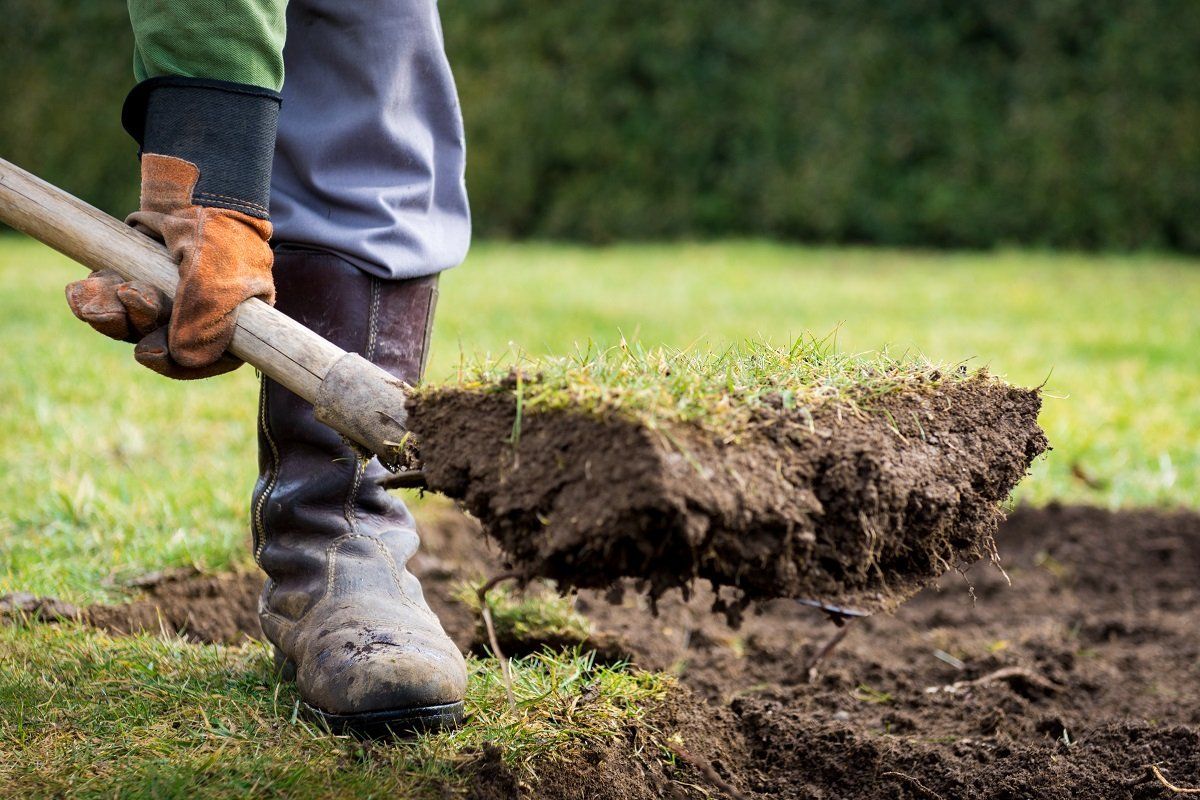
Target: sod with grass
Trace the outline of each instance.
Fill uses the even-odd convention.
[[[738,344],[718,353],[644,348],[636,342],[565,357],[523,358],[506,373],[496,362],[465,368],[458,382],[425,386],[411,398],[408,415],[428,488],[460,501],[498,542],[522,578],[551,578],[560,588],[609,588],[630,577],[656,598],[674,587],[689,592],[698,578],[735,591],[717,604],[735,620],[749,603],[785,596],[863,612],[889,610],[952,567],[963,567],[992,552],[1000,507],[1047,444],[1036,420],[1041,403],[1037,391],[1017,389],[986,374],[915,358],[893,359],[886,354],[846,357],[825,342],[801,339],[784,349],[761,343]]]
[[[1200,348],[1200,272],[1194,262],[1170,257],[1053,255],[1040,253],[958,254],[797,248],[751,242],[582,249],[553,245],[483,245],[464,267],[445,276],[430,377],[453,386],[473,354],[600,352],[616,359],[583,370],[601,378],[641,362],[662,376],[658,351],[621,355],[621,340],[661,343],[685,354],[722,353],[747,338],[783,344],[814,330],[837,354],[803,385],[857,381],[861,364],[885,364],[875,351],[885,346],[897,362],[980,366],[1016,385],[1045,385],[1041,421],[1056,452],[1036,462],[1017,498],[1037,503],[1061,498],[1110,506],[1187,504],[1200,488],[1200,458],[1193,431],[1200,426],[1200,372],[1187,368]],[[78,625],[0,627],[0,697],[7,710],[0,739],[0,788],[26,797],[59,793],[214,796],[253,788],[262,794],[325,796],[348,790],[379,794],[464,788],[482,769],[527,783],[553,774],[556,758],[602,753],[614,743],[640,760],[640,776],[711,787],[694,771],[680,770],[670,746],[675,728],[654,716],[671,684],[656,674],[560,648],[516,663],[519,708],[509,709],[494,659],[472,661],[471,727],[395,748],[372,748],[320,733],[297,716],[292,689],[275,681],[263,647],[199,645],[147,634],[119,639]],[[251,370],[189,387],[158,380],[132,362],[128,348],[95,336],[66,312],[60,290],[80,269],[32,242],[0,238],[0,330],[6,345],[0,377],[0,594],[25,591],[79,604],[124,601],[128,577],[167,568],[194,567],[207,573],[250,567],[244,511],[254,475],[253,425],[255,383]],[[750,400],[749,405],[808,407],[799,382],[748,398],[737,391],[763,362],[752,359],[701,373],[710,397]],[[523,601],[497,607],[513,638],[583,634],[568,609]],[[631,382],[615,401],[627,409],[656,409],[677,420],[726,419],[723,408],[679,406],[675,372],[665,384]],[[559,362],[576,386],[580,361]],[[522,392],[534,408],[555,398],[526,393]],[[468,376],[505,378],[511,357],[498,371]],[[895,694],[877,674],[866,685]],[[700,748],[689,731],[681,748]],[[938,378],[960,382],[952,369]]]

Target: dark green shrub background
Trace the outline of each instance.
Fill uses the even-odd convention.
[[[889,0],[442,0],[443,22],[467,117],[470,151],[468,179],[480,234],[606,239],[763,234],[808,240],[982,246],[1004,243],[1117,248],[1164,247],[1200,252],[1200,4],[1194,0]],[[118,128],[118,107],[130,83],[130,42],[123,3],[112,0],[6,0],[0,30],[0,153],[116,213],[136,199],[134,149]]]

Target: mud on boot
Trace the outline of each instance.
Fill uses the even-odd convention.
[[[424,600],[420,584],[406,566],[420,544],[414,519],[403,504],[379,486],[386,472],[374,459],[365,458],[314,418],[311,406],[273,381],[263,379],[258,429],[260,473],[251,506],[256,560],[268,576],[258,605],[263,632],[275,646],[277,664],[285,677],[294,677],[307,708],[334,731],[366,736],[395,735],[458,725],[462,719],[467,670],[462,656]],[[276,254],[277,308],[348,351],[357,352],[403,380],[416,384],[423,368],[436,294],[436,277],[386,282],[368,275],[332,254],[281,247]]]

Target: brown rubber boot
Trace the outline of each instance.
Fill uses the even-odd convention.
[[[362,458],[333,431],[315,420],[312,406],[270,379],[263,379],[260,399],[259,440],[260,474],[251,505],[256,560],[268,576],[260,601],[260,619],[286,677],[294,676],[303,700],[335,731],[369,736],[397,734],[457,725],[462,719],[467,670],[462,656],[426,603],[419,582],[405,567],[419,545],[414,519],[403,504],[378,485],[386,472],[375,459]],[[436,295],[436,277],[387,282],[368,275],[331,253],[278,248],[274,272],[279,310],[347,350],[358,353],[412,385],[421,378]]]

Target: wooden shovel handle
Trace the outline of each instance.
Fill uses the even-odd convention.
[[[405,431],[405,384],[356,354],[349,354],[258,299],[249,299],[238,308],[237,326],[229,351],[314,405],[318,418],[348,438],[380,456],[386,465],[396,468]],[[147,282],[174,298],[178,277],[177,266],[163,246],[105,213],[0,158],[0,220],[42,242],[92,270],[111,269],[127,279]]]

